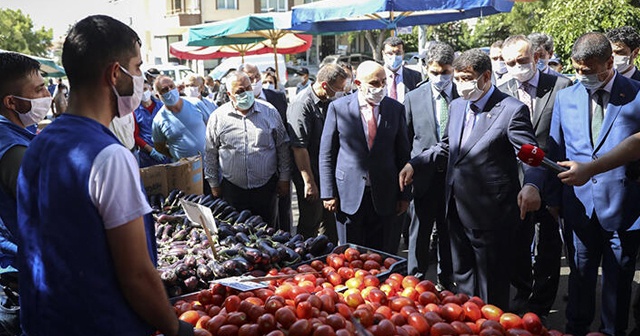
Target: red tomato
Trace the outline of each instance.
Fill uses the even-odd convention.
[[[506,330],[513,329],[523,329],[523,324],[521,319],[518,315],[511,313],[504,313],[500,318],[500,323]]]
[[[293,323],[289,329],[288,335],[291,336],[307,336],[311,335],[312,330],[312,326],[309,320],[303,319],[302,319]]]
[[[441,308],[441,315],[445,320],[449,322],[456,321],[464,321],[465,317],[465,313],[463,309],[458,304],[452,303],[445,303]]]
[[[198,321],[201,317],[198,311],[192,310],[188,310],[181,314],[179,317],[180,320],[187,322],[195,326]]]
[[[527,330],[533,334],[538,335],[542,334],[543,325],[539,317],[534,313],[528,312],[522,317],[523,327]]]
[[[425,317],[421,314],[416,312],[409,315],[407,319],[409,325],[413,327],[422,335],[427,335],[429,334],[430,326],[427,321]]]
[[[489,320],[498,321],[500,320],[500,316],[502,316],[503,312],[501,309],[495,306],[490,304],[487,304],[481,307],[481,311],[483,315],[483,317]]]
[[[290,308],[286,307],[282,307],[276,311],[275,316],[276,321],[282,325],[285,329],[287,329],[297,320],[295,314]]]

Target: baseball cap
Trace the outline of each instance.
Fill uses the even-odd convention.
[[[296,72],[300,75],[309,75],[309,71],[306,67],[302,67]]]

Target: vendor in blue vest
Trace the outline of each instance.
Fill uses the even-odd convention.
[[[139,37],[129,26],[108,16],[96,15],[80,20],[68,33],[63,46],[62,61],[71,85],[68,110],[34,139],[25,154],[17,185],[18,205],[18,264],[20,268],[21,322],[25,335],[152,335],[156,329],[167,336],[193,335],[193,326],[177,319],[152,259],[156,251],[151,247],[153,239],[142,218],[151,211],[141,187],[138,166],[132,153],[124,147],[107,127],[113,118],[131,113],[140,104],[143,88]]]
[[[50,107],[52,98],[40,73],[40,62],[18,53],[8,52],[1,52],[0,57],[0,73],[2,77],[0,84],[0,202],[0,255],[0,265],[3,269],[16,267],[15,260],[17,248],[13,233],[16,233],[16,182],[21,163],[25,152],[35,134],[25,128],[36,124],[44,118]]]

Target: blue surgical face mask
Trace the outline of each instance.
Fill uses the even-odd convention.
[[[180,98],[178,89],[176,88],[175,88],[161,95],[163,103],[167,106],[174,106],[178,104]]]
[[[548,63],[548,59],[545,59],[541,58],[537,61],[536,65],[537,69],[541,71],[545,70],[547,67]]]
[[[236,101],[235,104],[237,109],[242,110],[246,110],[250,109],[253,105],[255,100],[255,96],[252,91],[246,91],[244,92],[239,94],[235,94],[234,96]]]
[[[595,90],[599,88],[603,85],[603,81],[598,80],[600,79],[597,76],[607,71],[605,71],[598,74],[590,74],[586,75],[576,74],[576,79],[587,89],[591,91]]]
[[[384,60],[385,64],[390,70],[394,71],[398,69],[402,65],[403,61],[403,56],[401,55],[390,55],[384,54]]]

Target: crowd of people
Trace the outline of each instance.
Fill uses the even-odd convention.
[[[396,36],[383,41],[383,64],[367,60],[354,69],[348,64],[326,64],[311,81],[307,68],[293,98],[289,102],[273,72],[262,73],[254,64],[245,64],[226,75],[224,83],[193,74],[181,84],[153,69],[141,72],[140,40],[133,30],[111,17],[96,15],[76,23],[65,39],[62,58],[71,89],[59,83],[54,95],[40,74],[38,62],[14,52],[0,53],[0,171],[1,265],[18,271],[22,331],[29,335],[51,334],[52,329],[69,334],[142,335],[158,330],[167,335],[193,335],[191,326],[175,318],[155,267],[156,252],[150,209],[137,169],[197,155],[204,157],[204,192],[225,199],[230,205],[262,216],[271,226],[290,231],[293,224],[306,239],[321,233],[337,244],[352,243],[396,254],[403,234],[408,244],[408,273],[423,279],[435,257],[438,288],[477,296],[506,310],[547,316],[558,294],[561,255],[566,254],[570,269],[565,333],[586,336],[594,319],[598,266],[602,267],[601,333],[624,336],[629,323],[633,278],[640,239],[640,166],[640,81],[640,73],[634,65],[640,46],[640,35],[631,27],[616,28],[606,33],[585,33],[575,41],[571,53],[575,82],[561,73],[562,63],[554,54],[553,38],[544,34],[516,35],[492,44],[488,54],[476,48],[457,54],[447,43],[432,42],[421,56],[422,74],[403,65],[404,42]],[[516,154],[524,143],[537,146],[569,170],[558,172],[521,163]],[[26,129],[42,120],[58,95],[69,95],[53,123],[37,135]],[[292,181],[297,195],[300,218],[291,218]],[[16,277],[0,276],[3,285]]]

